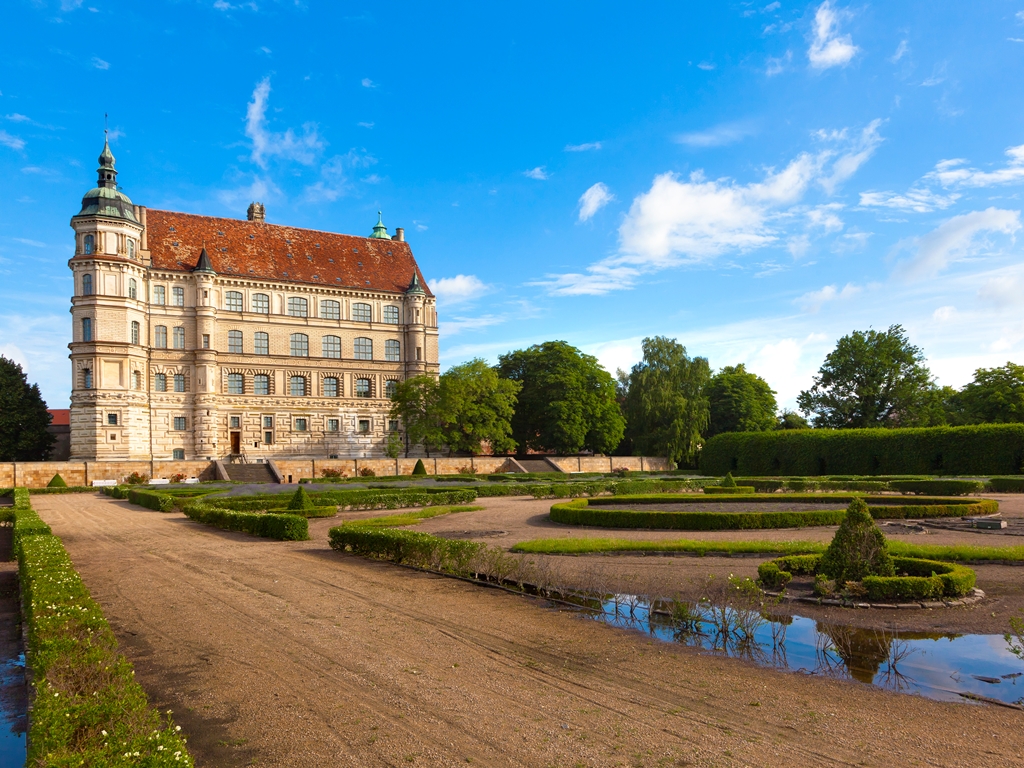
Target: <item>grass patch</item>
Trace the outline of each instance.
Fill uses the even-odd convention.
[[[426,519],[455,513],[476,511],[484,508],[480,506],[444,506],[442,507],[433,507],[392,515],[349,521],[345,525],[357,525],[374,528],[391,528],[402,527],[416,524]]]

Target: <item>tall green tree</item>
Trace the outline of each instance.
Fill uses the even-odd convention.
[[[952,399],[955,410],[965,423],[1011,423],[1024,422],[1024,366],[1008,362],[1004,366],[990,369],[980,368],[975,371],[974,380],[966,385]]]
[[[764,379],[746,370],[743,364],[725,367],[712,377],[708,389],[710,412],[710,421],[707,437],[724,432],[749,431],[765,431],[775,428],[777,424],[775,392]]]
[[[840,339],[835,348],[826,358],[809,390],[801,392],[797,399],[801,411],[812,415],[815,427],[836,428],[861,428],[914,426],[931,421],[936,389],[920,349],[910,343],[902,326],[894,325],[884,332],[872,330],[855,332]]]
[[[624,430],[624,421],[616,400],[616,385],[610,374],[601,367],[596,358],[584,354],[564,341],[552,341],[500,356],[497,369],[501,377],[522,384],[512,422],[512,438],[523,448],[569,454],[588,449],[598,453],[610,453],[621,441]]]
[[[692,463],[700,446],[702,434],[706,431],[710,420],[710,410],[707,391],[711,376],[708,361],[701,357],[689,358],[684,346],[675,340],[662,337],[644,338],[642,343],[643,359],[631,369],[624,397],[628,436],[635,452],[645,455],[665,456],[677,462]]]
[[[443,438],[450,451],[480,453],[484,442],[489,444],[494,453],[514,452],[517,443],[511,437],[512,430],[511,421],[514,415],[517,395],[522,386],[520,382],[500,378],[497,372],[483,360],[476,359],[448,369],[440,378],[440,410]]]
[[[47,431],[51,418],[37,384],[28,384],[26,375],[20,365],[0,355],[0,461],[41,461],[47,458],[55,439],[54,435]]]
[[[444,435],[441,416],[440,389],[437,377],[426,375],[412,377],[397,383],[392,399],[390,417],[401,421],[406,434],[406,456],[413,445],[422,445],[429,456],[431,450],[436,450],[444,444]]]
[[[775,429],[780,430],[809,429],[810,425],[804,417],[797,413],[787,409],[785,409],[778,415]]]

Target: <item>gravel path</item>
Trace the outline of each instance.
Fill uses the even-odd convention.
[[[777,672],[657,642],[550,609],[529,599],[330,551],[324,537],[333,520],[313,520],[311,542],[281,543],[217,530],[99,496],[35,496],[32,503],[62,539],[157,707],[173,709],[201,766],[425,766],[888,765],[1007,766],[1024,764],[1024,732],[1019,711],[941,703],[831,680]]]

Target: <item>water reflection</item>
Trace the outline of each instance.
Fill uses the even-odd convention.
[[[1024,705],[1024,663],[1010,652],[1002,635],[965,635],[865,629],[798,616],[774,615],[751,609],[718,606],[710,602],[657,601],[651,604],[633,595],[615,595],[600,599],[577,600],[579,604],[592,610],[591,616],[614,626],[641,631],[656,638],[755,662],[761,665],[862,682],[895,691],[913,693],[940,700],[962,701],[967,697],[982,697]]]

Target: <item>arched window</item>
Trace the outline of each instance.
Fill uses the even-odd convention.
[[[153,305],[165,305],[166,301],[166,295],[165,286],[159,285],[153,287]]]
[[[322,356],[326,358],[341,358],[341,341],[340,337],[332,335],[326,335],[322,337]]]
[[[241,292],[235,291],[227,291],[225,294],[225,306],[227,311],[243,312],[243,296]]]
[[[258,374],[254,376],[254,394],[259,395],[270,395],[270,379],[268,375],[264,374]]]
[[[92,318],[83,318],[81,322],[82,334],[82,341],[89,342],[87,341],[92,341]]]
[[[91,234],[86,234],[83,240],[83,250],[85,254],[93,254],[95,250],[95,237]]]
[[[306,377],[302,376],[292,376],[290,379],[290,392],[291,396],[306,396]]]
[[[340,304],[338,301],[330,300],[324,300],[320,302],[320,313],[322,318],[325,319],[340,320]]]
[[[173,348],[178,349],[185,349],[185,331],[184,327],[175,327],[173,330]]]
[[[167,327],[162,325],[158,325],[154,327],[154,345],[156,348],[167,349]]]
[[[84,274],[82,277],[82,295],[93,295],[93,276],[90,274]]]
[[[298,333],[290,335],[290,356],[308,357],[309,352],[308,347],[308,338],[307,334]]]
[[[400,342],[396,340],[385,340],[385,360],[388,361],[395,362],[400,361]]]
[[[133,239],[128,239],[127,244],[127,253],[129,258],[134,259],[135,257],[135,243]]]
[[[383,310],[383,318],[385,323],[394,324],[399,324],[399,310],[397,306],[385,306]]]
[[[227,388],[228,394],[244,394],[244,378],[242,373],[229,373],[227,376]]]
[[[288,315],[295,317],[308,317],[308,302],[306,298],[298,297],[290,297],[288,300]]]
[[[256,313],[269,314],[270,306],[269,296],[261,293],[257,293],[252,295],[251,299],[252,311]]]
[[[323,379],[322,386],[322,393],[324,397],[337,397],[339,393],[338,383],[338,379],[334,377],[328,377]]]
[[[174,392],[186,392],[185,379],[184,374],[174,374],[173,378]]]
[[[167,376],[163,373],[157,373],[154,377],[154,390],[158,392],[167,392]]]
[[[369,379],[365,378],[358,378],[355,382],[355,396],[358,398],[367,398],[371,397],[371,383]]]
[[[140,331],[141,329],[139,321],[132,321],[130,327],[131,341],[130,343],[137,346],[140,342]]]
[[[93,385],[93,379],[92,370],[88,368],[83,369],[83,389],[92,389]]]
[[[372,347],[372,340],[364,337],[359,337],[354,340],[354,358],[358,360],[373,360]]]
[[[266,332],[255,332],[254,337],[254,354],[261,355],[269,355],[269,334]]]
[[[128,285],[128,297],[131,299],[137,299],[137,282],[134,278],[130,278]]]
[[[243,335],[241,330],[230,330],[228,333],[228,352],[235,354],[243,354]]]
[[[369,304],[361,303],[354,303],[352,306],[352,320],[359,322],[371,322],[371,308]]]
[[[393,380],[387,380],[384,384],[384,390],[385,396],[391,399],[394,397],[396,390],[397,385],[397,381]]]

